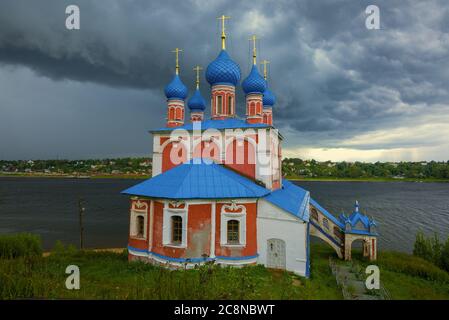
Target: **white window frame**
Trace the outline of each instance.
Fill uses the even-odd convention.
[[[227,98],[228,96],[228,102],[227,100],[228,106],[228,113],[226,114],[231,115],[235,114],[233,107],[234,107],[234,99],[232,95],[228,95]]]
[[[223,115],[224,108],[223,95],[221,94],[217,94],[216,99],[216,103],[217,115]],[[220,106],[219,101],[220,99],[221,104]]]
[[[168,247],[183,248],[187,248],[187,237],[188,215],[188,208],[186,204],[185,208],[181,209],[168,208],[168,207],[164,208],[163,221],[163,245]],[[182,240],[180,244],[176,244],[172,243],[172,222],[171,218],[174,216],[178,216],[182,218]]]
[[[220,245],[224,247],[246,247],[246,207],[242,205],[236,205],[234,204],[230,206],[228,205],[224,205],[221,210],[220,237]],[[231,220],[237,220],[239,223],[239,243],[237,244],[233,243],[232,245],[227,242],[227,223]],[[225,210],[231,208],[235,211],[238,211],[234,209],[239,209],[240,212],[237,213],[227,212]]]
[[[130,236],[131,238],[140,239],[147,239],[147,212],[142,210],[137,210],[133,209],[131,210],[130,227]],[[139,237],[138,234],[138,230],[137,219],[139,216],[143,216],[144,220],[144,230],[143,237]]]

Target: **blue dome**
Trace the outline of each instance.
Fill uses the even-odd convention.
[[[253,65],[253,66],[250,73],[247,78],[243,81],[242,86],[243,89],[246,94],[253,93],[264,93],[266,89],[266,82],[265,80],[259,73],[256,65]]]
[[[187,88],[182,82],[179,76],[176,73],[172,81],[165,87],[164,91],[167,98],[168,99],[179,99],[184,100],[187,96],[188,92]]]
[[[216,59],[208,65],[206,72],[206,78],[210,85],[221,84],[230,84],[236,86],[239,82],[241,78],[241,73],[239,65],[233,61],[231,59],[228,54],[225,50],[221,50],[221,51]]]
[[[272,106],[275,104],[276,100],[276,99],[273,93],[267,88],[264,92],[263,95],[263,105],[266,106]]]
[[[190,98],[188,102],[188,106],[191,111],[204,111],[206,107],[206,103],[204,99],[201,94],[199,89],[196,89],[196,90],[192,97]]]

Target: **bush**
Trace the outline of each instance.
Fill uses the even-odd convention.
[[[449,272],[449,237],[445,244],[441,243],[437,234],[430,238],[426,238],[422,232],[418,232],[415,242],[414,246],[413,255],[424,259]]]
[[[449,236],[448,239],[446,241],[442,250],[441,259],[441,267],[448,272],[449,272]]]
[[[42,248],[40,236],[36,235],[27,233],[20,233],[18,234],[0,235],[0,258],[5,258],[10,259],[20,257],[29,257],[42,256]]]
[[[422,233],[421,231],[417,233],[415,242],[414,244],[413,255],[424,259],[430,261],[432,258],[432,247],[429,240],[424,236],[423,231]]]

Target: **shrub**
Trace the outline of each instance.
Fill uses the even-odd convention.
[[[449,236],[442,249],[441,260],[441,267],[448,272],[449,272]]]
[[[415,242],[414,244],[413,255],[417,256],[429,261],[432,259],[432,247],[430,243],[426,237],[424,235],[421,231],[417,233]]]
[[[0,258],[5,258],[10,259],[20,257],[29,257],[42,256],[42,249],[41,240],[39,236],[34,234],[26,233],[19,233],[17,234],[0,235]]]
[[[432,258],[430,261],[434,263],[436,265],[440,267],[442,266],[442,245],[437,234],[435,233],[433,237],[430,240],[431,247],[432,251]]]
[[[72,244],[68,244],[66,247],[63,242],[59,240],[58,239],[55,243],[54,247],[52,248],[51,253],[53,255],[65,256],[74,255],[74,254],[79,252],[79,250]]]
[[[433,237],[427,239],[422,232],[418,232],[415,242],[413,251],[413,255],[424,259],[449,272],[449,243],[449,237],[445,244],[441,243],[437,234],[435,233]]]

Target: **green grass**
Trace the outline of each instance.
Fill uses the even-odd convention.
[[[342,299],[342,294],[329,267],[329,255],[337,259],[332,249],[321,244],[311,244],[311,277],[307,279],[288,272],[268,269],[262,266],[250,266],[241,268],[221,267],[214,265],[207,265],[191,270],[171,270],[139,262],[128,262],[126,249],[123,253],[80,251],[73,247],[63,247],[59,242],[50,256],[44,257],[35,255],[19,256],[12,258],[0,258],[0,299],[36,298],[55,299],[242,299]],[[379,259],[376,263],[380,268],[381,283],[386,287],[394,299],[449,299],[449,275],[429,262],[403,253],[384,252],[379,254]],[[66,290],[65,285],[66,276],[65,270],[68,265],[79,265],[81,275],[80,290]],[[353,257],[362,266],[370,264],[356,252]]]
[[[12,234],[0,235],[0,259],[2,258],[11,259],[21,257],[27,257],[25,258],[42,256],[41,240],[39,236],[37,235],[26,233],[19,233],[17,234]]]
[[[380,279],[381,283],[388,291],[393,299],[402,300],[449,300],[449,273],[439,268],[433,264],[421,258],[405,253],[389,251],[379,252],[377,261],[370,262],[363,258],[360,251],[356,251],[353,255],[353,259],[359,263],[364,267],[370,264],[378,265],[380,270]]]
[[[121,254],[106,252],[79,251],[72,247],[63,249],[60,244],[49,257],[0,259],[0,299],[34,298],[119,299],[341,299],[341,292],[329,271],[326,258],[322,257],[312,267],[313,278],[309,279],[297,276],[289,272],[270,270],[262,266],[250,266],[241,268],[221,267],[213,265],[204,266],[191,270],[179,270],[173,271],[140,262],[128,262],[126,251]],[[81,290],[66,290],[65,285],[65,268],[71,264],[79,266],[81,278]]]

